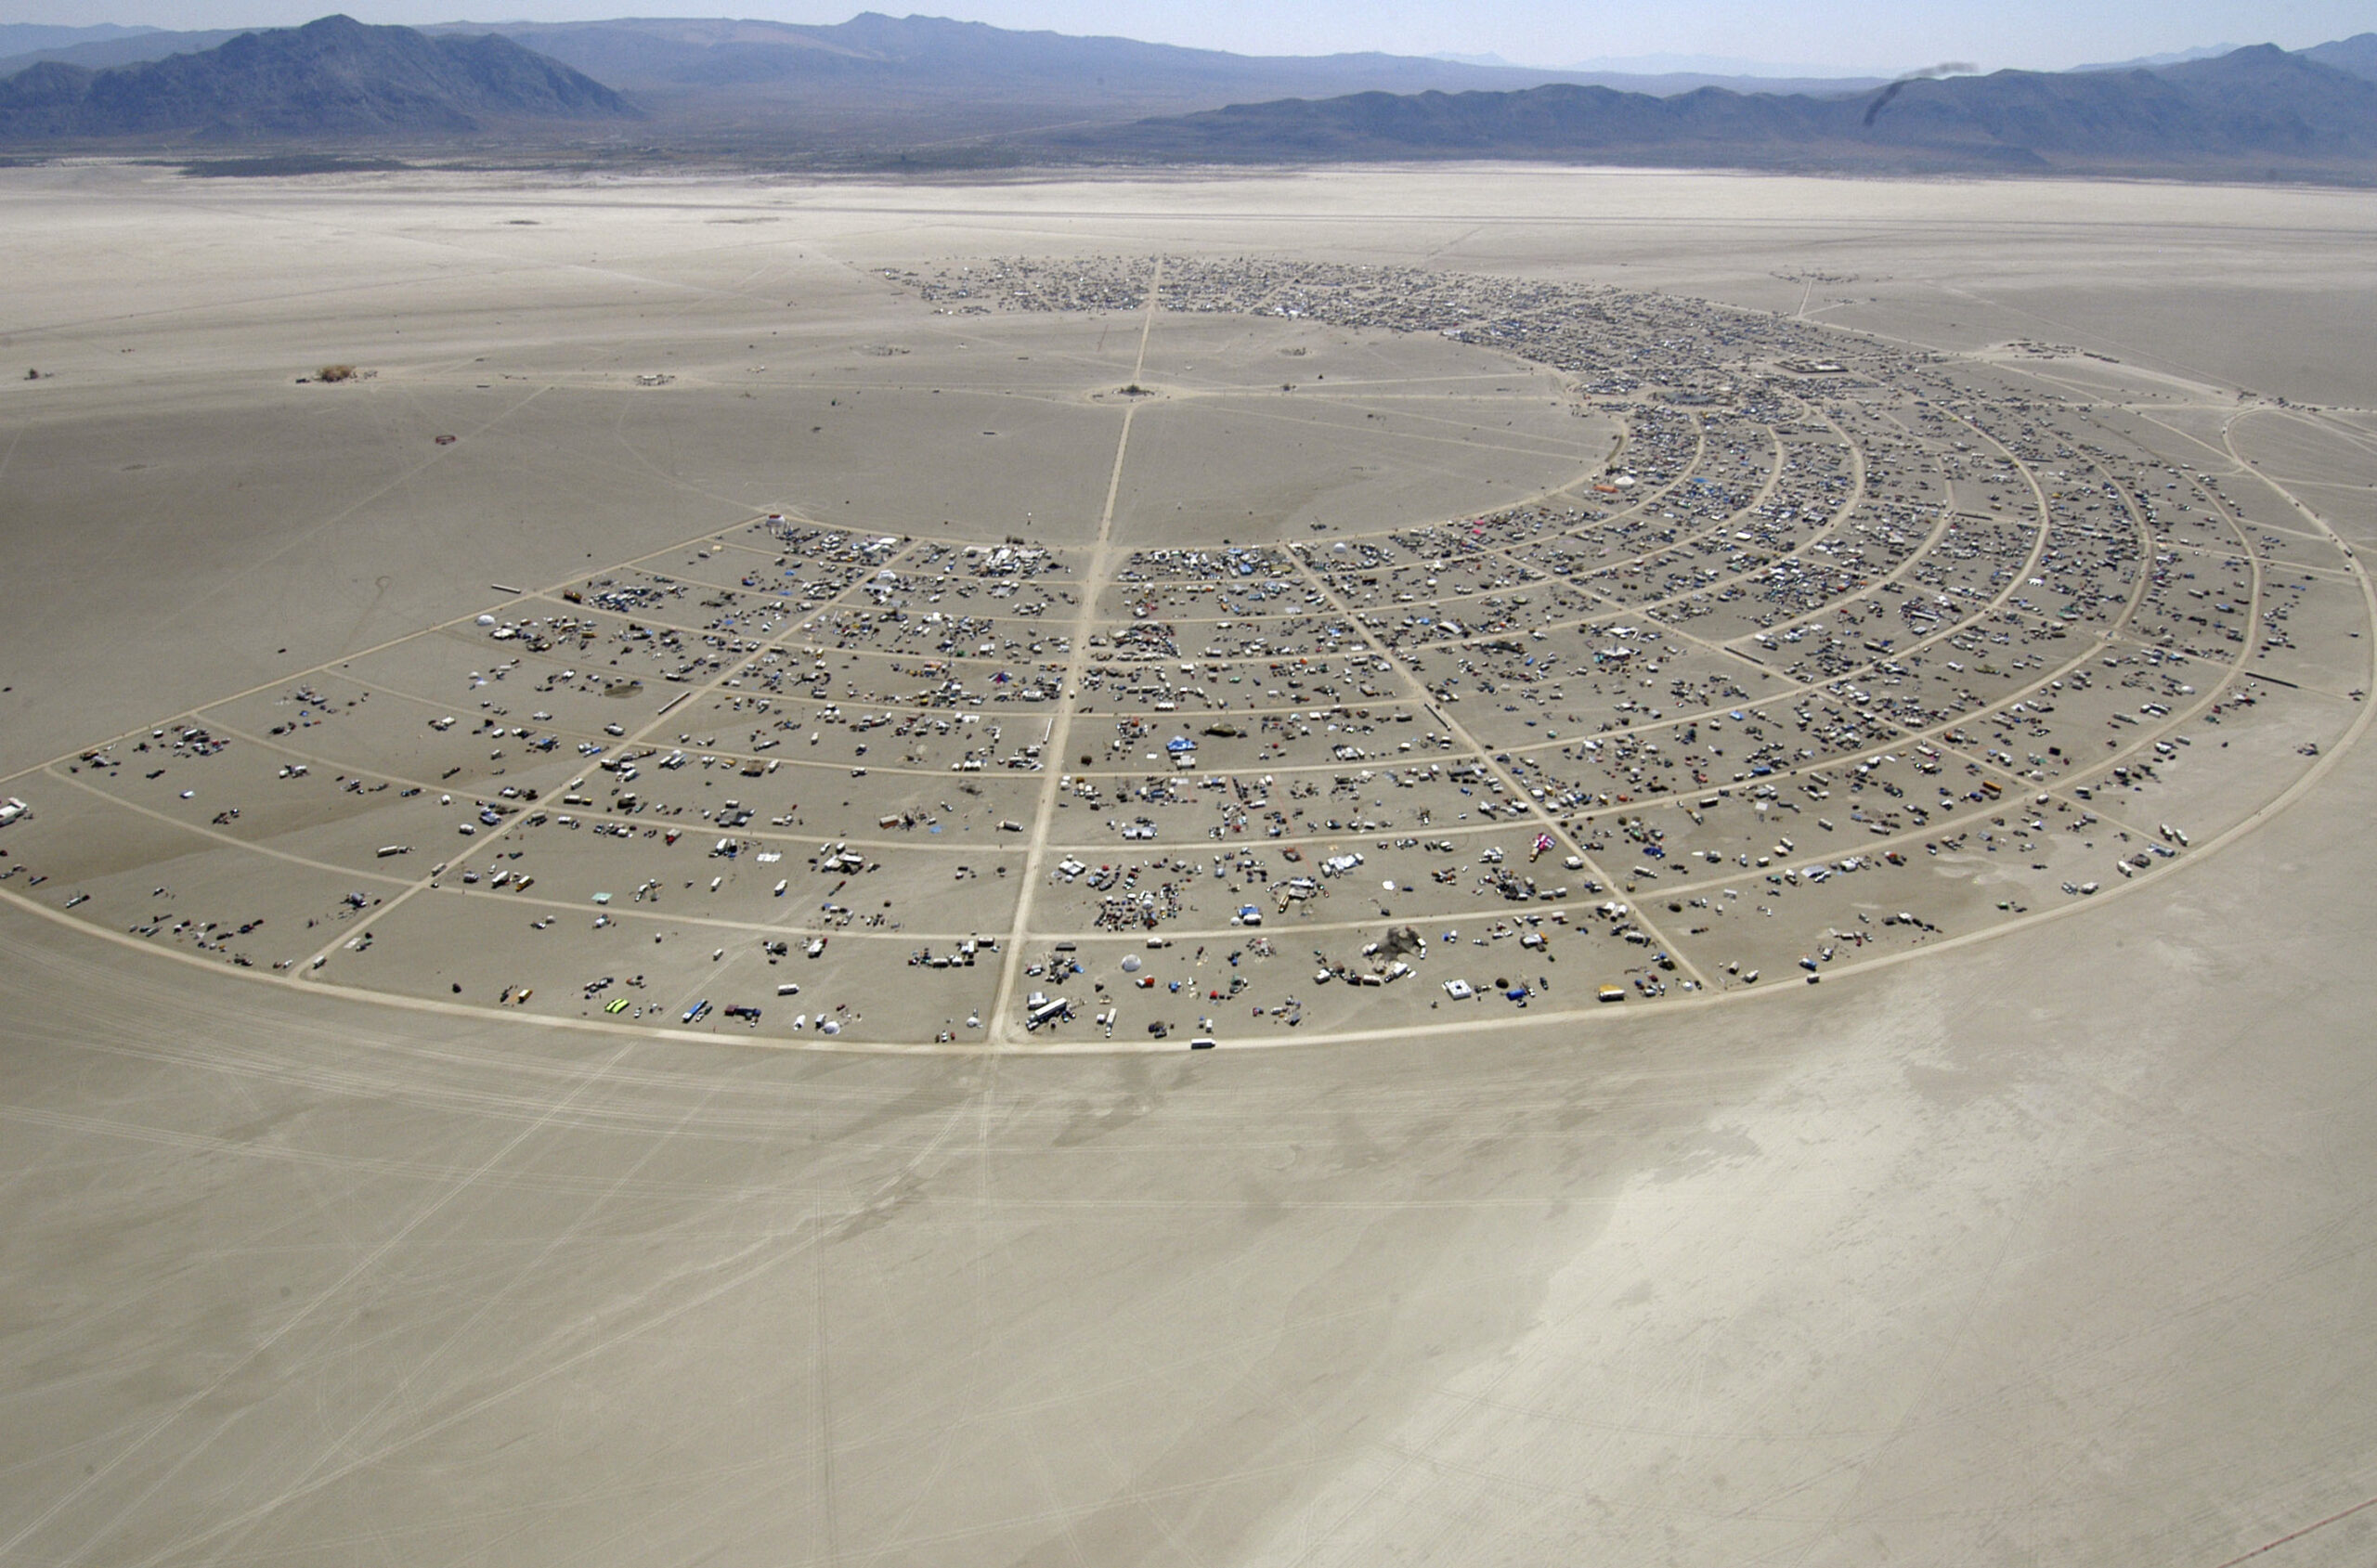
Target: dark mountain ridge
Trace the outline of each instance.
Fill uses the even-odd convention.
[[[61,53],[147,48],[164,57],[112,70],[52,59],[0,80],[0,140],[12,144],[248,139],[323,146],[359,138],[479,135],[500,126],[525,153],[560,128],[643,115],[649,128],[625,155],[647,164],[689,157],[810,167],[984,168],[1032,164],[1501,159],[1845,171],[2017,171],[2306,178],[2377,184],[2377,33],[2290,53],[2266,45],[2145,69],[1997,73],[1782,91],[1774,84],[1648,91],[1497,66],[1380,55],[1258,58],[1102,37],[1019,32],[934,18],[865,13],[832,26],[691,18],[374,29],[339,16],[188,48],[206,34],[123,32],[84,40]]]
[[[561,23],[451,24],[451,30],[496,31],[619,87],[632,90],[782,83],[815,85],[858,83],[944,90],[960,86],[1141,94],[1238,97],[1381,90],[1513,89],[1549,82],[1601,80],[1592,72],[1490,65],[1370,52],[1314,56],[1250,56],[1115,37],[1012,30],[933,17],[865,12],[835,25],[696,19],[630,19]],[[1656,91],[1654,80],[1609,76],[1605,79]]]
[[[497,32],[623,91],[650,95],[736,93],[760,97],[854,89],[945,92],[955,89],[1143,98],[1142,112],[1174,104],[1195,109],[1266,97],[1333,95],[1360,90],[1512,89],[1555,80],[1595,83],[1661,95],[1712,84],[1773,91],[1851,90],[1881,83],[1862,78],[1784,81],[1681,72],[1650,75],[1578,69],[1541,69],[1367,53],[1307,57],[1253,57],[1122,39],[1019,32],[934,18],[865,13],[834,25],[686,18],[635,18],[568,22],[451,23],[420,28],[431,35]],[[45,35],[92,30],[34,29],[13,46],[0,29],[0,76],[47,58],[97,69],[213,47],[237,32],[97,30],[84,41]]]
[[[2151,71],[2075,73],[2016,71],[1906,82],[1881,92],[1845,96],[1742,94],[1713,88],[1666,98],[1557,84],[1513,93],[1367,94],[1257,103],[1045,138],[1046,146],[1092,157],[1228,162],[1435,158],[1501,158],[1855,167],[2082,170],[2260,167],[2377,178],[2377,82],[2268,45]]]
[[[627,118],[636,110],[614,90],[499,35],[432,37],[409,28],[368,26],[336,15],[300,27],[241,33],[212,49],[102,71],[47,61],[0,82],[0,137],[12,141],[108,138],[304,139],[473,133],[504,122]]]
[[[19,22],[0,23],[0,52],[8,55],[139,36],[162,31],[151,27],[100,24],[83,26],[53,25]]]
[[[248,29],[227,29],[188,32],[171,32],[161,30],[121,31],[112,36],[31,46],[0,61],[0,75],[12,74],[37,63],[55,62],[98,70],[214,48]]]
[[[2317,45],[2300,51],[2304,58],[2371,80],[2377,80],[2377,32],[2365,32],[2348,38]]]

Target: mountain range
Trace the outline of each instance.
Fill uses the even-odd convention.
[[[2304,58],[2372,80],[2377,80],[2377,32],[2367,32],[2345,39],[2316,45],[2299,52]]]
[[[832,26],[692,19],[396,28],[331,17],[303,27],[222,35],[102,29],[15,31],[49,45],[40,61],[0,78],[0,141],[14,148],[235,140],[313,152],[352,141],[493,136],[518,151],[610,145],[642,161],[743,160],[776,166],[953,168],[1059,163],[1234,162],[1487,158],[1767,168],[2146,173],[2377,182],[2377,32],[2292,53],[2266,45],[2134,67],[1807,83],[1619,76],[1590,80],[1494,64],[1375,54],[1267,58],[871,12]],[[127,50],[149,58],[101,65]]]
[[[2264,45],[2153,70],[2056,73],[2020,71],[1899,82],[1877,93],[1825,96],[1735,93],[1713,88],[1665,97],[1554,84],[1512,93],[1366,94],[1250,104],[1045,137],[1050,150],[1149,162],[1352,161],[1420,158],[1599,160],[1665,164],[2079,172],[2186,170],[2377,179],[2377,34],[2297,55]]]
[[[1669,93],[1710,84],[1780,91],[1855,90],[1886,78],[1723,68],[1708,61],[1599,62],[1560,69],[1373,53],[1302,57],[1255,57],[1111,38],[1014,31],[929,17],[864,13],[837,24],[795,24],[756,19],[636,18],[578,22],[451,23],[422,28],[429,33],[499,32],[619,89],[642,95],[766,90],[772,84],[801,91],[849,83],[911,89],[963,84],[1066,94],[1084,86],[1101,96],[1190,101],[1200,108],[1234,100],[1370,90],[1492,90],[1565,81]],[[101,69],[214,47],[238,32],[109,27],[73,29],[0,23],[0,78],[45,60]]]
[[[148,27],[104,24],[71,26],[15,22],[0,23],[0,68],[7,65],[7,58],[32,51],[45,51],[153,33],[161,30]]]
[[[212,48],[102,71],[46,60],[0,82],[0,138],[14,142],[144,136],[216,140],[340,138],[477,133],[506,122],[631,118],[638,112],[615,90],[497,34],[431,37],[410,28],[366,26],[342,15],[297,27],[240,33]]]

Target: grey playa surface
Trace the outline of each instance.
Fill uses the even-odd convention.
[[[2369,591],[2368,198],[2344,193],[2059,185],[1942,186],[1492,170],[938,189],[361,175],[199,187],[154,168],[9,170],[12,370],[0,486],[21,595],[0,643],[1,949],[7,1445],[0,1542],[30,1561],[1450,1562],[2352,1561],[2371,1546],[2365,1240]]]

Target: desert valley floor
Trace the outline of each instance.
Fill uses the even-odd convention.
[[[1889,183],[1506,168],[936,186],[398,175],[229,182],[97,162],[0,171],[0,507],[15,592],[0,642],[0,1133],[12,1220],[0,1237],[0,1557],[29,1562],[2351,1562],[2377,1547],[2372,1152],[2369,707],[2377,603],[2358,554],[2377,534],[2376,201],[2357,192],[2077,183]]]

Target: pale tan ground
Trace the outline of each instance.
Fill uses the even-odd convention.
[[[640,1043],[284,993],[115,950],[19,912],[0,914],[6,1379],[0,1559],[33,1562],[2226,1562],[2377,1497],[2371,1362],[2368,758],[2350,751],[2297,803],[2235,844],[2106,908],[1812,991],[1669,1017],[1197,1058],[891,1060]],[[2346,408],[2241,421],[2236,444],[2359,544],[2371,537],[2369,198],[2136,187],[1860,184],[1527,171],[939,189],[352,184],[189,188],[159,172],[84,169],[5,175],[6,346],[56,379],[0,387],[11,615],[0,659],[0,772],[480,606],[488,582],[551,581],[566,546],[599,563],[746,517],[797,483],[929,528],[948,487],[917,480],[920,443],[981,438],[996,391],[902,389],[901,359],[839,353],[916,331],[914,308],[861,269],[967,254],[1204,248],[1563,273],[1786,308],[1958,349],[2048,335],[2156,370]],[[1041,517],[1095,512],[1112,449],[1043,421],[1044,459],[983,467],[968,505]],[[812,454],[734,408],[744,384],[817,364],[890,405]],[[2377,1508],[2264,1553],[2270,1564],[2366,1561]],[[1084,332],[1066,375],[1127,370],[1135,345]],[[694,419],[626,384],[654,369],[708,394]],[[383,368],[366,387],[291,386],[331,358]],[[2216,443],[2195,388],[2155,415]]]

